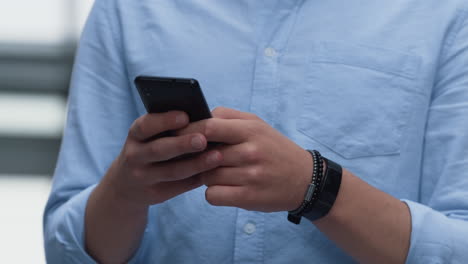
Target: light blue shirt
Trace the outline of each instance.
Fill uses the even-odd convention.
[[[97,0],[84,31],[77,56],[71,86],[68,118],[51,194],[44,216],[45,248],[50,263],[93,263],[84,250],[84,213],[88,196],[121,150],[131,123],[145,112],[132,80],[138,75],[175,76],[198,79],[211,107],[224,106],[254,113],[304,148],[317,149],[373,186],[405,201],[411,210],[412,230],[408,263],[468,263],[468,2],[461,0],[323,1],[301,0],[167,0],[151,1]],[[145,263],[354,263],[352,259],[305,219],[299,226],[286,221],[287,212],[265,213],[209,205],[205,200],[204,186],[165,202],[151,207],[148,224],[141,245],[131,261]]]

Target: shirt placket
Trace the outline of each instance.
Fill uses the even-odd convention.
[[[297,10],[303,0],[285,1],[271,5],[276,5],[275,9],[258,10],[256,20],[257,45],[255,65],[252,80],[250,108],[251,112],[257,114],[269,124],[274,127],[277,115],[279,95],[278,76],[278,70],[283,53],[285,52],[289,37],[295,23],[297,16]]]
[[[282,1],[268,4],[270,8],[262,8],[266,4],[262,1],[256,1],[255,6],[250,6],[255,17],[256,26],[257,45],[255,65],[253,74],[251,98],[250,102],[249,111],[258,115],[268,123],[274,126],[276,120],[278,100],[278,93],[280,88],[277,84],[278,68],[281,58],[281,54],[284,50],[290,33],[294,25],[296,17],[297,9],[301,1]],[[238,209],[237,214],[233,263],[264,263],[263,253],[266,241],[264,241],[265,228],[265,224],[268,214]]]

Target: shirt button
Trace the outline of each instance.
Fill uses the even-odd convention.
[[[253,234],[256,230],[256,225],[253,223],[250,222],[246,224],[243,229],[244,229],[244,232],[249,235]]]
[[[265,56],[270,57],[275,57],[277,54],[276,50],[274,48],[270,47],[269,47],[265,49],[264,52]]]

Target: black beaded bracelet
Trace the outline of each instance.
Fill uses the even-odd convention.
[[[311,221],[317,220],[327,215],[333,206],[335,202],[338,195],[341,184],[342,178],[342,167],[338,164],[330,160],[323,158],[326,164],[326,171],[323,177],[322,183],[322,187],[320,189],[318,197],[312,205],[312,203],[303,210],[302,215],[304,217]]]
[[[296,224],[300,223],[303,212],[313,204],[314,204],[317,199],[320,192],[322,186],[323,170],[323,160],[321,155],[318,151],[314,150],[306,150],[311,154],[313,158],[313,171],[311,183],[310,183],[306,192],[304,200],[298,208],[292,211],[288,211],[288,220]]]

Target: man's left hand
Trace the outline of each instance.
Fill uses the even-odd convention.
[[[230,206],[264,212],[287,211],[296,209],[302,201],[311,178],[312,172],[312,157],[308,152],[300,147],[255,115],[226,108],[217,108],[212,112],[213,118],[192,123],[178,134],[203,133],[209,142],[217,142],[222,143],[215,147],[220,150],[223,160],[220,167],[206,172],[201,175],[202,183],[208,186],[206,193],[206,199],[210,204],[218,206]]]

